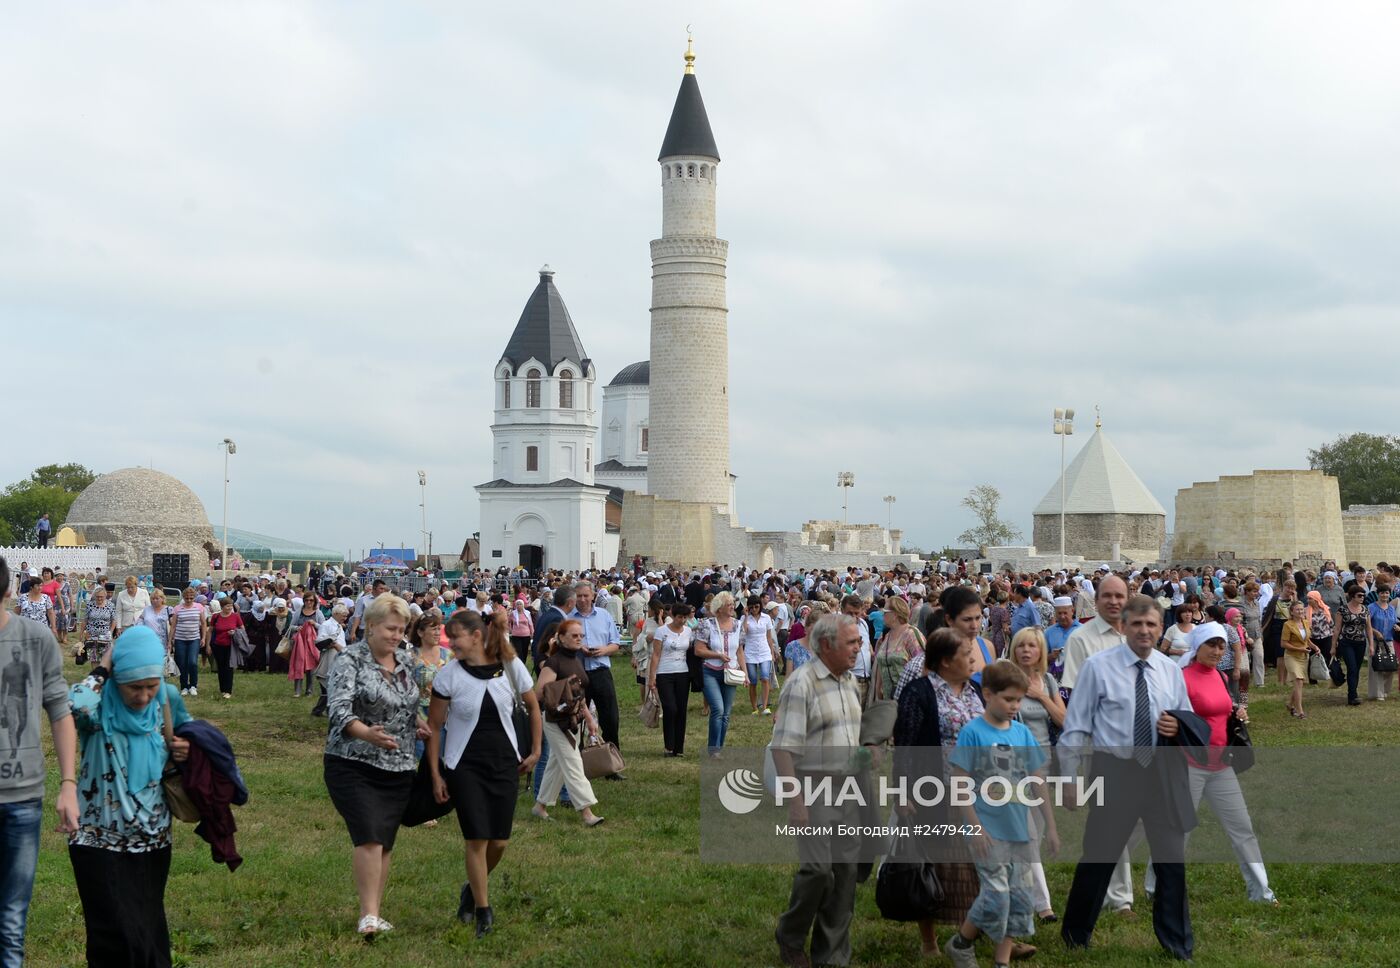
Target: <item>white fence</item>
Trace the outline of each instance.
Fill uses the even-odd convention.
[[[88,546],[76,547],[51,547],[46,548],[18,546],[8,547],[0,546],[0,557],[4,557],[12,573],[16,572],[25,561],[31,567],[41,569],[48,567],[69,575],[93,572],[100,568],[105,572],[107,568],[107,552],[105,548]]]

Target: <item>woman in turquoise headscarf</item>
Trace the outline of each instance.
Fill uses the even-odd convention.
[[[85,917],[88,966],[119,965],[146,968],[168,968],[171,963],[169,935],[164,908],[164,893],[171,860],[171,818],[160,781],[168,758],[182,763],[188,755],[188,741],[176,738],[168,750],[163,734],[164,708],[168,708],[173,728],[191,719],[175,686],[163,683],[165,645],[148,627],[129,627],[89,676],[72,688],[70,698],[80,741],[79,796],[79,829],[70,838],[69,854]]]

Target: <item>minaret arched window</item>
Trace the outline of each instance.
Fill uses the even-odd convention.
[[[511,406],[511,385],[509,375],[506,375],[502,382],[503,384],[503,408],[508,410]]]
[[[573,374],[571,370],[565,369],[560,372],[559,395],[560,401],[559,405],[561,409],[572,409],[574,405],[573,399],[574,395]]]
[[[541,387],[540,380],[541,374],[539,370],[532,368],[526,373],[526,407],[531,408],[540,408]]]

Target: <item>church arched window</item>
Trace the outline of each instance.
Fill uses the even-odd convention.
[[[708,166],[702,164],[700,168],[700,177],[704,179],[708,178]]]
[[[511,406],[511,385],[509,376],[503,379],[503,408],[508,410]]]
[[[675,173],[677,178],[683,175],[683,166],[677,163]]]
[[[573,374],[570,369],[561,370],[560,376],[559,393],[560,401],[559,405],[561,409],[572,409],[574,405],[573,399],[574,395]]]
[[[541,385],[540,380],[541,375],[539,370],[532,368],[526,374],[527,381],[526,386],[526,407],[531,408],[539,408],[540,404]]]
[[[539,470],[538,453],[538,446],[531,445],[526,447],[526,472],[534,472]]]
[[[696,166],[692,163],[687,166],[688,170],[687,175],[692,178],[696,176]]]

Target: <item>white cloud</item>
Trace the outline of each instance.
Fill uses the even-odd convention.
[[[913,542],[940,545],[966,527],[957,499],[983,480],[1002,488],[1007,513],[1029,532],[1029,510],[1059,472],[1049,409],[1075,405],[1086,436],[1098,401],[1117,445],[1165,506],[1190,482],[1264,466],[1302,466],[1308,448],[1348,430],[1388,431],[1385,366],[1364,362],[1395,328],[1399,71],[1387,47],[1400,15],[1390,4],[1126,7],[1067,3],[966,6],[905,4],[865,7],[718,4],[696,22],[699,76],[722,155],[719,233],[729,239],[733,459],[744,522],[769,529],[840,513],[834,471],[856,470],[851,518],[884,521],[886,492]],[[681,25],[701,15],[648,4],[541,11],[507,6],[188,3],[26,6],[0,45],[0,173],[0,322],[13,350],[8,400],[52,419],[0,458],[0,478],[13,481],[45,461],[80,460],[99,470],[149,461],[189,482],[219,516],[222,436],[240,440],[230,506],[237,525],[339,548],[414,539],[418,528],[416,468],[428,469],[435,545],[450,548],[476,527],[475,484],[489,478],[490,371],[544,262],[548,261],[603,380],[646,353],[650,241],[660,226],[655,156],[680,76]]]

